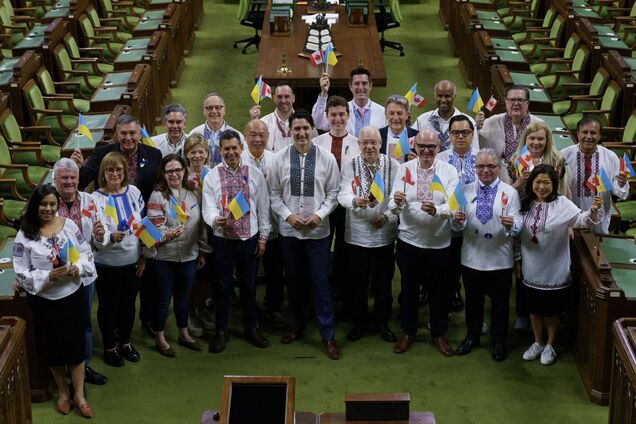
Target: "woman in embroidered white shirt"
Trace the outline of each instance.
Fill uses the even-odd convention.
[[[523,221],[523,227],[520,234],[521,248],[521,277],[525,287],[528,307],[535,341],[523,356],[524,360],[533,360],[540,357],[542,365],[550,365],[557,359],[553,348],[560,322],[560,315],[565,308],[567,289],[570,285],[570,274],[569,227],[594,227],[602,218],[602,198],[596,197],[589,211],[583,212],[566,197],[558,194],[559,177],[553,167],[544,163],[535,167],[528,178],[521,199],[521,210]],[[547,344],[543,345],[543,328],[547,328],[548,337]]]
[[[81,279],[96,278],[95,264],[89,243],[72,220],[56,216],[60,197],[52,185],[44,185],[36,188],[29,201],[13,246],[13,263],[18,285],[27,292],[27,301],[32,312],[39,353],[45,357],[57,385],[59,396],[56,409],[63,414],[68,414],[74,405],[78,407],[80,415],[89,418],[95,416],[92,408],[86,401],[84,393],[84,361],[86,356],[85,337],[86,324],[90,318],[86,305],[88,292]],[[66,381],[67,367],[75,390],[72,398]]]

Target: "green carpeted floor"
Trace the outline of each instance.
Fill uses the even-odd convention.
[[[349,392],[410,392],[412,410],[431,410],[439,423],[503,423],[585,423],[607,423],[608,409],[588,402],[570,351],[561,342],[558,348],[559,360],[550,368],[522,361],[521,355],[531,342],[528,336],[511,335],[509,359],[497,364],[490,358],[488,336],[482,337],[485,346],[464,357],[443,358],[431,345],[429,333],[423,328],[412,351],[400,356],[392,354],[392,346],[381,341],[377,335],[369,335],[355,343],[344,341],[349,324],[338,321],[337,339],[343,349],[344,359],[330,362],[318,349],[319,336],[314,324],[308,330],[308,336],[300,343],[285,345],[279,344],[280,332],[264,329],[273,346],[261,351],[249,345],[237,335],[233,335],[225,352],[218,355],[190,352],[177,345],[174,319],[170,317],[167,330],[170,340],[178,355],[176,359],[164,358],[151,349],[155,342],[135,328],[133,342],[142,354],[142,362],[117,369],[105,366],[101,359],[101,340],[97,329],[93,366],[111,379],[105,387],[88,386],[88,397],[97,414],[94,423],[198,423],[203,410],[219,407],[223,374],[291,375],[297,378],[296,410],[317,411],[344,411],[344,393]],[[236,17],[237,4],[206,0],[204,17],[196,37],[193,54],[188,59],[178,87],[173,90],[173,100],[182,103],[191,113],[188,129],[202,122],[201,97],[215,90],[225,96],[228,108],[227,121],[240,130],[247,120],[256,56],[255,52],[245,55],[231,48],[233,40],[250,35],[249,29],[237,26]],[[404,94],[413,82],[418,81],[419,92],[430,99],[424,110],[435,108],[432,92],[435,81],[444,78],[461,81],[456,59],[448,53],[447,35],[437,19],[438,0],[422,0],[416,4],[402,4],[405,20],[401,28],[391,31],[389,38],[404,43],[407,55],[401,59],[394,50],[386,50],[385,57],[389,82],[388,87],[373,89],[372,97],[381,104],[388,94]],[[33,405],[34,423],[39,424],[76,423],[86,422],[74,412],[66,417],[57,414],[53,401]],[[448,336],[454,346],[461,341],[465,332],[462,313],[452,317]],[[457,106],[465,111],[470,91],[460,84]],[[234,331],[240,332],[240,314],[234,312],[232,318]],[[394,318],[392,328],[398,330],[398,320]],[[396,274],[394,292],[400,286]],[[264,111],[273,109],[268,100]],[[422,321],[426,320],[424,307]]]

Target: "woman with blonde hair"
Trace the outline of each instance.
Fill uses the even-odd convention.
[[[210,168],[207,165],[209,154],[209,149],[208,142],[203,135],[197,133],[189,135],[184,145],[184,157],[186,160],[188,167],[188,187],[191,189],[195,189],[200,193],[202,192],[203,182]]]

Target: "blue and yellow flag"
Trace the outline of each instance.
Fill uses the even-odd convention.
[[[415,97],[417,93],[417,83],[414,83],[413,85],[405,95],[405,97],[408,101],[409,105],[409,108],[413,102]]]
[[[462,188],[461,184],[457,184],[455,189],[448,202],[449,209],[454,212],[465,207],[468,203]]]
[[[156,149],[156,146],[146,129],[144,125],[141,130],[142,143],[151,147],[155,147]]]
[[[239,191],[229,204],[228,208],[235,220],[238,220],[250,211],[250,206],[242,191]]]
[[[620,163],[620,169],[622,172],[629,173],[629,176],[633,177],[636,176],[636,174],[627,153],[624,153],[624,156],[621,158]]]
[[[84,116],[80,113],[78,119],[78,133],[83,135],[93,142],[94,142],[94,139],[91,132],[86,120]]]
[[[252,98],[257,105],[260,104],[260,100],[267,97],[272,98],[272,91],[270,86],[262,80],[262,75],[261,75],[255,85],[251,93]]]
[[[442,182],[440,178],[437,174],[435,174],[430,185],[429,189],[431,192],[436,191],[438,191],[446,195],[446,192],[443,186]]]
[[[601,193],[603,192],[612,191],[612,183],[610,179],[603,168],[601,166],[599,174],[597,174],[597,181],[596,190]]]
[[[476,87],[472,94],[469,102],[468,109],[474,112],[474,113],[478,113],[480,110],[484,105],[484,103],[480,95],[478,88]]]
[[[170,196],[170,216],[176,220],[181,223],[185,223],[189,218],[185,211],[183,210],[182,206],[178,204],[177,200],[172,196]]]
[[[378,202],[382,203],[384,199],[384,180],[380,172],[376,172],[370,188],[370,192],[375,198]]]
[[[338,63],[338,60],[336,55],[333,49],[333,47],[332,42],[328,43],[323,53],[323,61],[332,66]]]
[[[152,248],[155,244],[161,240],[162,236],[161,232],[155,227],[148,217],[146,217],[141,220],[140,226],[136,230],[135,234],[148,248]]]
[[[80,258],[80,254],[77,248],[69,238],[65,243],[60,252],[60,258],[64,264],[76,264]]]
[[[396,145],[393,152],[393,156],[397,158],[402,158],[410,152],[410,146],[408,140],[407,130],[405,127],[400,136],[399,142]]]
[[[109,195],[107,201],[104,211],[105,215],[111,218],[113,221],[115,225],[119,225],[119,220],[118,216],[114,197],[111,195]]]

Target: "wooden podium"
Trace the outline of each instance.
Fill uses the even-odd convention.
[[[25,321],[19,318],[10,316],[0,318],[0,388],[0,419],[7,423],[23,423],[27,424],[32,422],[31,404],[30,400],[27,358],[25,339],[26,325]]]

